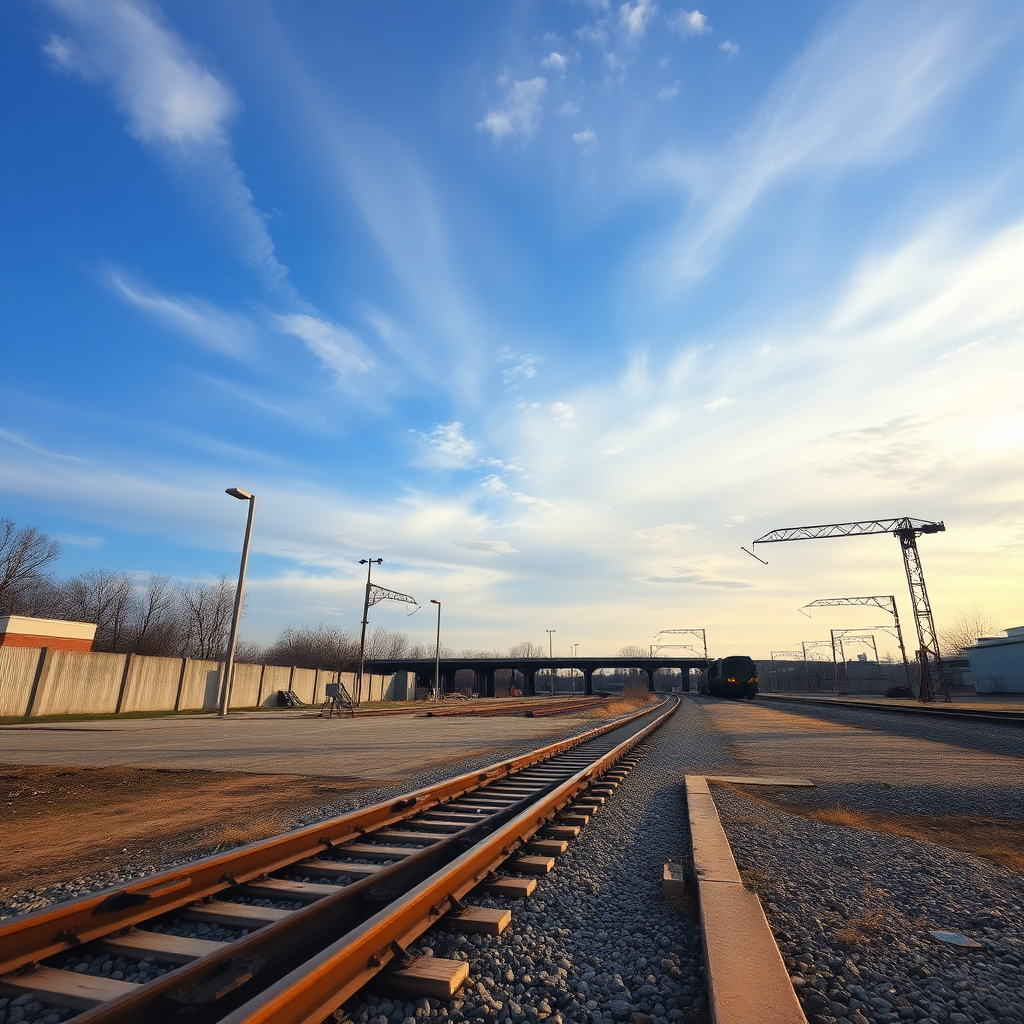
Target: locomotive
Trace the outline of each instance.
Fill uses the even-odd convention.
[[[758,680],[756,663],[748,656],[731,656],[711,661],[701,677],[700,690],[702,694],[735,699],[742,698],[753,699],[758,691]]]

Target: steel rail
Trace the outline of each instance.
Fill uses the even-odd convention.
[[[878,711],[888,713],[901,713],[958,719],[1013,726],[1024,726],[1024,711],[1010,710],[955,708],[893,704],[889,705],[874,701],[843,700],[826,697],[822,698],[793,696],[777,694],[761,693],[759,698],[777,701],[781,704],[789,703],[812,704],[824,706],[834,706],[869,711]]]
[[[618,729],[652,711],[650,707],[613,720],[575,736],[416,791],[265,840],[259,841],[146,877],[128,885],[117,886],[0,923],[0,974],[6,974],[55,954],[72,949],[301,862],[322,852],[418,814]],[[210,959],[224,959],[223,953],[210,955],[171,973],[178,976]],[[290,916],[302,918],[318,906],[316,902]],[[342,891],[362,885],[356,881]],[[258,930],[263,933],[276,926],[270,925]]]
[[[221,1020],[223,1024],[317,1024],[376,975],[468,893],[486,879],[593,780],[605,772],[673,715],[682,701],[675,696],[675,703],[639,732],[630,736],[468,851],[383,910]]]

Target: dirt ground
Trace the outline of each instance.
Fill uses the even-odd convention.
[[[31,766],[4,764],[0,766],[0,834],[4,836],[0,861],[0,900],[13,892],[32,889],[131,864],[154,864],[223,843],[258,840],[288,829],[306,811],[370,787],[365,779],[123,767]],[[372,785],[391,785],[395,781],[379,778]]]

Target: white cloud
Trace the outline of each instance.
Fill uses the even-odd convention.
[[[666,100],[674,98],[679,94],[680,88],[680,82],[677,80],[673,85],[660,88],[656,94],[657,98],[661,100]]]
[[[595,133],[592,129],[588,128],[573,134],[572,139],[586,151],[588,151],[595,145],[597,138]]]
[[[627,36],[636,39],[643,37],[646,31],[647,25],[657,12],[657,6],[647,0],[636,0],[636,3],[624,2],[619,9],[620,26]]]
[[[558,114],[565,116],[575,116],[579,114],[581,107],[579,103],[575,101],[566,101],[559,109]]]
[[[691,11],[679,10],[668,16],[667,21],[671,29],[683,37],[707,34],[711,31],[706,15],[695,9]]]
[[[541,67],[551,68],[556,71],[564,72],[568,64],[568,58],[554,50],[546,57],[541,59],[540,63]]]
[[[627,536],[627,540],[636,543],[644,543],[656,545],[664,545],[677,539],[680,534],[696,530],[697,526],[693,524],[673,523],[661,525],[630,532]]]
[[[703,409],[710,412],[714,412],[733,402],[733,399],[728,397],[722,396],[704,405]]]
[[[204,201],[211,201],[247,259],[271,286],[283,286],[288,272],[276,259],[273,242],[232,154],[227,125],[240,107],[231,90],[211,71],[190,54],[183,40],[163,23],[156,5],[130,0],[49,0],[51,7],[75,27],[76,39],[52,36],[44,51],[64,71],[76,73],[90,81],[109,81],[117,106],[128,118],[128,130],[136,139],[158,149],[167,159],[184,166],[199,178]]]
[[[276,324],[285,332],[301,340],[312,353],[334,372],[340,383],[353,375],[369,370],[373,364],[373,359],[359,338],[349,330],[308,314],[289,314],[275,316]]]
[[[547,81],[543,76],[523,81],[513,81],[506,89],[503,103],[500,108],[489,110],[485,116],[476,126],[478,130],[488,131],[496,142],[515,134],[527,140],[538,130],[542,109],[542,102],[547,86]]]
[[[551,407],[551,411],[562,425],[570,425],[575,415],[575,409],[571,404],[560,402],[556,402]]]
[[[462,422],[454,421],[450,423],[436,425],[426,440],[436,454],[436,461],[444,466],[465,467],[469,465],[476,452],[475,444],[464,436]]]
[[[740,49],[739,45],[728,40],[724,40],[718,47],[718,49],[725,53],[727,59],[732,59],[738,54]]]
[[[214,306],[189,296],[170,296],[132,282],[120,271],[111,271],[106,278],[119,296],[156,319],[200,342],[206,348],[239,358],[245,356],[251,349],[254,332],[252,324],[243,317],[223,311]]]
[[[506,542],[494,540],[491,541],[483,540],[477,541],[452,541],[453,545],[469,550],[491,555],[497,555],[517,552],[516,548]]]
[[[509,391],[517,390],[522,382],[534,378],[537,373],[536,365],[544,359],[538,356],[531,352],[519,355],[506,347],[499,349],[496,358],[496,362],[501,363],[513,362],[512,366],[506,366],[502,371],[502,379]]]
[[[610,456],[616,456],[622,454],[626,450],[624,446],[618,445],[620,446],[613,446],[607,449],[602,450],[602,454]]]
[[[493,494],[508,498],[518,504],[539,512],[554,513],[560,512],[552,503],[544,499],[529,495],[512,489],[498,475],[491,475],[481,480],[481,487]]]

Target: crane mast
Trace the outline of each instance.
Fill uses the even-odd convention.
[[[901,518],[784,528],[770,531],[754,541],[752,545],[802,540],[871,535],[889,533],[899,538],[918,637],[918,656],[921,674],[919,700],[925,703],[940,699],[951,700],[942,670],[938,640],[917,544],[917,536],[945,531],[944,523],[905,517]]]

